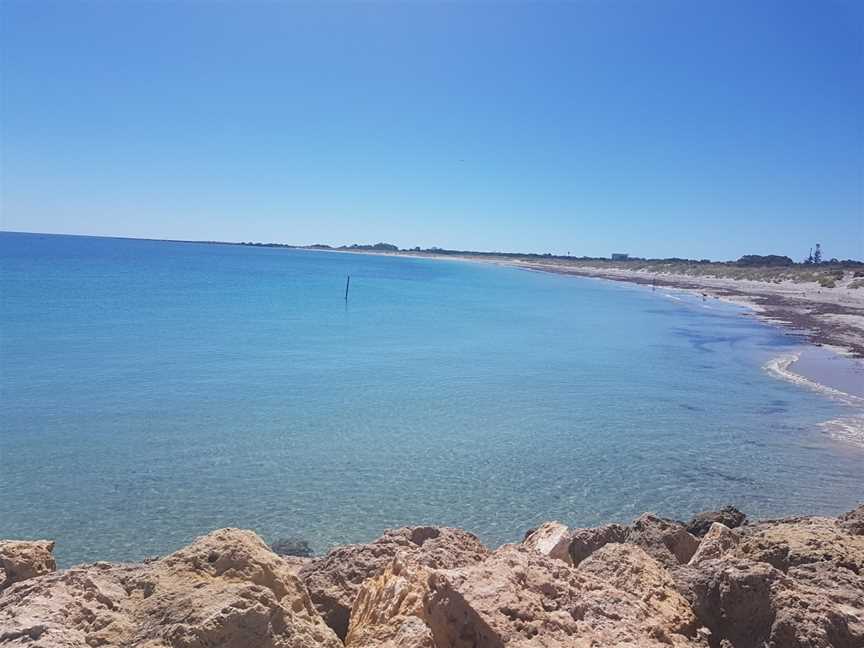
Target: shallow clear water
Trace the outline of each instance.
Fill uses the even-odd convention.
[[[627,520],[648,509],[679,518],[708,507],[733,502],[752,514],[835,513],[852,507],[864,494],[864,450],[832,440],[818,424],[847,413],[848,406],[772,377],[760,368],[767,359],[791,348],[795,341],[730,307],[632,286],[469,263],[242,247],[2,233],[0,237],[0,397],[0,537],[56,537],[59,562],[134,559],[170,551],[214,527],[254,528],[269,540],[286,535],[304,535],[319,552],[334,544],[372,539],[389,526],[423,523],[465,526],[490,544],[513,540],[539,521],[556,518],[575,526]],[[352,273],[350,302],[343,302],[345,275]]]

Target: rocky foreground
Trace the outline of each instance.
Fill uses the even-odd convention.
[[[0,646],[56,647],[299,648],[323,647],[414,648],[585,647],[864,648],[864,510],[863,506],[839,518],[805,517],[747,523],[743,514],[731,507],[698,515],[687,524],[646,514],[629,524],[574,530],[552,521],[528,533],[523,542],[490,550],[470,533],[452,528],[415,527],[392,530],[371,544],[342,546],[317,559],[276,555],[254,532],[232,529],[216,530],[175,553],[140,564],[95,563],[57,572],[50,541],[0,541]]]

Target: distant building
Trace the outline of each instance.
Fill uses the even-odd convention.
[[[611,255],[611,259],[614,260],[628,260],[629,258],[629,254],[625,253],[612,253]]]

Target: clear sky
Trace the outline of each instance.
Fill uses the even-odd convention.
[[[603,255],[617,250],[645,256],[735,258],[746,253],[781,253],[801,259],[818,240],[829,257],[864,258],[864,3],[855,0],[791,1],[596,0],[571,3],[406,3],[302,4],[238,2],[0,2],[2,65],[2,229],[147,237],[335,244],[386,241],[399,245]]]

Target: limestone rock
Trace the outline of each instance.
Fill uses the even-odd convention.
[[[722,559],[705,561],[695,568],[690,566],[676,569],[676,580],[701,622],[708,626],[717,641],[736,648],[858,648],[864,645],[864,577],[831,562],[818,562],[790,568],[786,574],[766,563],[727,557]]]
[[[345,646],[360,648],[437,648],[431,630],[425,622],[426,617],[424,606],[429,594],[428,582],[431,571],[423,566],[406,564],[403,556],[397,556],[381,574],[369,579],[361,586],[351,611],[349,628],[345,641]]]
[[[109,647],[144,646],[151,648],[219,646],[223,648],[337,648],[342,644],[318,615],[302,583],[276,555],[252,532],[224,528],[203,537],[176,553],[142,565],[113,565],[98,563],[32,579],[12,586],[0,595],[0,642],[16,646]]]
[[[530,533],[523,542],[523,546],[548,556],[572,564],[570,553],[571,535],[567,526],[554,521],[545,523]]]
[[[697,537],[702,537],[709,531],[713,523],[720,523],[731,529],[741,526],[746,521],[746,515],[733,506],[727,506],[715,511],[707,511],[699,513],[692,518],[686,525],[687,531]]]
[[[711,525],[710,529],[703,537],[696,551],[688,563],[690,565],[696,565],[707,560],[719,558],[739,545],[740,539],[738,534],[719,522],[716,522]]]
[[[524,546],[506,544],[483,561],[460,569],[437,570],[396,559],[378,576],[365,582],[356,598],[346,643],[349,648],[504,648],[587,648],[591,646],[626,646],[650,648],[687,648],[705,645],[696,632],[696,619],[666,570],[640,548],[631,545],[609,544],[576,569]]]
[[[644,648],[680,648],[703,645],[697,638],[679,633],[680,624],[669,625],[666,618],[654,618],[652,606],[641,599],[639,595],[615,588],[598,577],[518,545],[504,545],[481,563],[455,570],[435,570],[428,579],[430,593],[424,606],[427,622],[438,648],[585,648],[591,646],[630,646]]]
[[[0,581],[0,591],[16,583],[38,576],[50,573],[56,570],[56,564],[53,554],[55,543],[48,540],[26,541],[13,541],[0,541],[0,569],[5,575]]]
[[[698,548],[699,540],[687,531],[682,523],[656,516],[647,512],[635,520],[626,541],[642,546],[651,555],[667,567],[672,568],[680,564],[687,564]]]
[[[785,572],[789,567],[825,561],[834,563],[861,574],[864,569],[864,536],[850,534],[835,518],[805,517],[763,522],[748,526],[741,543],[733,552],[738,557],[768,563]]]
[[[299,577],[300,571],[305,567],[311,565],[314,559],[310,557],[290,556],[281,556],[283,560],[292,574]]]
[[[435,569],[444,569],[460,567],[479,562],[488,555],[488,551],[474,535],[459,529],[431,527],[407,527],[388,531],[380,538],[369,544],[349,545],[337,548],[300,570],[299,575],[306,585],[317,608],[327,624],[343,639],[347,633],[351,608],[362,584],[368,579],[380,575],[397,555],[402,554],[404,560]]]
[[[637,545],[610,543],[596,551],[587,559],[580,564],[578,571],[596,576],[599,580],[620,590],[637,596],[648,608],[650,617],[672,633],[692,635],[698,627],[696,618],[687,601],[677,592],[675,582],[666,568]]]
[[[402,563],[398,558],[380,575],[367,581],[360,590],[351,613],[351,623],[345,645],[351,648],[396,648],[400,646],[435,648],[503,647],[624,645],[641,646],[698,646],[696,618],[685,599],[677,591],[668,570],[635,545],[607,544],[576,569],[524,546],[508,545],[498,550],[485,561],[466,568],[450,570],[432,570],[422,566]]]
[[[849,533],[856,535],[864,535],[864,504],[851,511],[839,517],[840,526]]]
[[[775,583],[784,581],[786,576],[766,563],[761,563],[731,558],[708,560],[695,567],[688,566],[675,569],[675,577],[680,590],[689,601],[700,622],[708,627],[717,641],[726,640],[732,648],[763,648],[767,643],[776,613],[772,601],[772,589]]]
[[[572,564],[578,565],[595,551],[609,543],[620,543],[626,541],[629,533],[629,528],[618,524],[608,524],[598,527],[578,529],[572,531],[569,551]]]
[[[368,638],[361,642],[348,644],[354,646],[366,648],[439,648],[435,643],[430,630],[419,617],[406,617],[399,625],[392,636],[381,642]]]
[[[864,645],[864,577],[832,563],[820,562],[790,568],[788,574],[792,586],[775,590],[773,601],[776,616],[771,631],[772,645],[778,648],[858,648]]]
[[[17,584],[0,594],[0,645],[67,648],[87,648],[90,643],[120,646],[124,638],[133,632],[128,618],[117,609],[126,596],[120,581],[108,565],[96,564],[89,568],[77,568],[62,572],[57,572]]]
[[[491,553],[472,535],[456,529],[414,527],[390,531],[373,543],[340,548],[319,559],[276,556],[254,533],[230,529],[218,530],[163,558],[128,565],[94,564],[54,572],[52,542],[0,542],[0,570],[10,578],[0,593],[0,645],[21,648],[337,648],[343,644],[321,616],[340,623],[347,648],[696,648],[864,648],[864,535],[858,533],[862,507],[839,518],[802,517],[760,522],[731,529],[714,521],[700,543],[681,523],[645,514],[628,527],[618,525],[572,530],[552,522],[533,531],[521,545],[506,545]],[[314,602],[298,573],[317,593]]]

